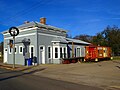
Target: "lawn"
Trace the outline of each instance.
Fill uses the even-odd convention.
[[[115,56],[114,55],[113,60],[120,60],[120,56]]]

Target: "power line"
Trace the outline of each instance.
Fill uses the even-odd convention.
[[[6,21],[8,19],[12,19],[16,17],[21,16],[27,14],[27,12],[31,11],[33,9],[37,8],[40,4],[43,5],[49,1],[46,2],[43,0],[40,1],[34,4],[30,7],[21,11],[16,13],[14,16],[7,18],[6,17]],[[44,1],[44,2],[43,3],[43,1]],[[42,3],[41,4],[41,2],[42,2]]]
[[[39,2],[34,4],[35,5],[31,5],[33,6],[27,9],[22,11],[24,12],[20,13],[22,14],[18,14],[18,16],[22,15],[21,16],[29,13],[26,12],[29,12],[33,9],[35,9],[39,7],[41,5],[42,5],[46,4],[47,6],[48,1],[49,1],[51,0],[46,1],[48,0],[44,1],[46,0],[41,0],[42,2],[41,4],[39,0]],[[17,16],[17,15],[16,14],[16,16]]]
[[[45,5],[46,4],[47,5],[49,1],[50,4],[51,0],[40,0],[40,1],[35,3],[28,8],[16,13],[14,16],[6,18],[5,20],[4,18],[4,22],[6,20],[10,20],[6,22],[10,22],[19,23],[21,21],[16,20],[15,21],[16,17],[20,17],[27,14],[29,15],[29,12],[33,9],[37,8],[41,5]],[[7,26],[9,25],[4,24],[0,22],[1,25]],[[14,19],[14,20],[13,21],[13,19]]]
[[[0,25],[4,26],[8,26],[8,25],[1,22],[0,21]]]

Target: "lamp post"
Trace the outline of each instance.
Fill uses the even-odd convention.
[[[15,67],[15,35],[16,37],[19,33],[19,32],[18,28],[14,27],[11,27],[9,30],[10,35],[13,36],[13,43],[14,41],[13,46],[13,70]]]

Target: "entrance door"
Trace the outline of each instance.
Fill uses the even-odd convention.
[[[45,46],[40,46],[39,49],[39,55],[40,53],[39,58],[39,62],[42,62],[40,63],[45,64]]]
[[[34,46],[30,46],[29,48],[30,58],[32,58],[32,60],[35,55],[34,50]]]
[[[7,63],[7,55],[8,57],[7,52],[7,48],[5,48],[4,51],[4,63]]]

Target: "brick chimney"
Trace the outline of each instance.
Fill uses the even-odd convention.
[[[46,19],[47,18],[43,17],[41,18],[40,19],[40,23],[42,24],[46,24]]]

